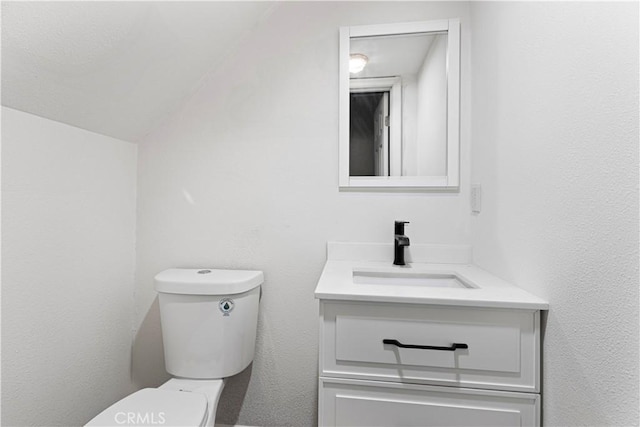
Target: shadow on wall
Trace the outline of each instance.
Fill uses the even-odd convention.
[[[222,393],[219,403],[216,416],[216,424],[220,423],[226,425],[232,426],[237,424],[242,407],[245,401],[245,397],[249,384],[251,378],[253,363],[252,363],[240,373],[228,378]]]
[[[157,387],[168,380],[171,376],[165,371],[165,366],[163,344],[160,322],[160,315],[158,299],[157,296],[151,305],[136,334],[132,346],[131,369],[131,378],[135,387],[139,389],[147,387]]]

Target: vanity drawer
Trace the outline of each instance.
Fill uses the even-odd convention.
[[[321,375],[325,376],[416,383],[534,392],[539,390],[538,364],[539,358],[538,311],[533,311],[431,306],[408,304],[368,303],[351,303],[323,301],[321,305],[322,324],[321,335]],[[391,340],[392,344],[385,344],[382,340]]]
[[[540,426],[540,400],[538,394],[532,394],[418,385],[355,380],[340,380],[321,378],[319,394],[319,426],[365,426],[369,427],[406,426],[426,427],[431,426],[489,426],[493,427]]]

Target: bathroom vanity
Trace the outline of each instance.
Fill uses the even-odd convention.
[[[540,312],[549,308],[546,302],[470,264],[470,248],[465,246],[412,245],[413,262],[404,267],[392,266],[393,250],[391,245],[329,243],[327,261],[315,293],[320,302],[319,425],[378,426],[540,426]]]

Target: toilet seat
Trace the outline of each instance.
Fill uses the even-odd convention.
[[[205,424],[207,416],[207,399],[202,393],[151,388],[147,388],[138,391],[115,403],[93,418],[86,426],[96,427],[101,426],[128,426],[139,425],[151,426],[155,425],[162,426],[179,426],[200,427]]]

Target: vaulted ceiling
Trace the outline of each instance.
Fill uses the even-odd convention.
[[[271,2],[110,2],[77,1],[73,2],[2,2],[2,105],[106,135],[129,141],[136,141],[155,128],[195,91],[204,77],[222,63],[234,50],[277,5]]]

